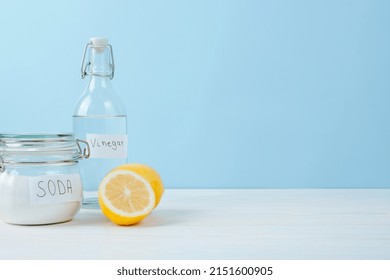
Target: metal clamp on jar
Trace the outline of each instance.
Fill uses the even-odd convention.
[[[73,134],[0,134],[0,216],[5,222],[14,224],[33,225],[57,223],[71,220],[78,212],[81,206],[82,198],[82,182],[77,165],[79,160],[89,157],[89,147],[87,142],[74,139]],[[87,146],[83,150],[81,145]]]

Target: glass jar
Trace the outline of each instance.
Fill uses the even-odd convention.
[[[78,212],[81,206],[82,198],[82,183],[77,165],[80,159],[89,157],[89,149],[88,144],[81,140],[75,140],[73,134],[0,134],[0,216],[5,222],[13,224],[33,225],[59,223],[71,220]],[[82,149],[80,141],[86,144],[86,148]]]

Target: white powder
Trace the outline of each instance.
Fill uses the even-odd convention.
[[[0,217],[8,223],[17,224],[30,225],[47,224],[63,222],[71,220],[78,212],[81,206],[82,194],[82,184],[79,174],[48,175],[38,176],[23,176],[5,173],[0,173]]]

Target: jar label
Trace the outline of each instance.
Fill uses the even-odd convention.
[[[54,174],[52,175],[46,175],[33,177],[29,177],[29,185],[30,201],[31,205],[52,204],[58,203],[73,202],[77,202],[82,200],[82,184],[81,179],[79,174]]]
[[[88,142],[90,150],[90,158],[127,158],[127,153],[128,139],[127,135],[122,135],[100,134],[86,134],[86,141]]]

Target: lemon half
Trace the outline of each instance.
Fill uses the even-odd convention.
[[[153,190],[150,184],[143,177],[132,171],[126,170],[114,170],[106,175],[99,186],[98,197],[100,206],[105,216],[109,218],[113,222],[119,225],[129,225],[137,223],[146,217],[155,207],[156,198]]]

